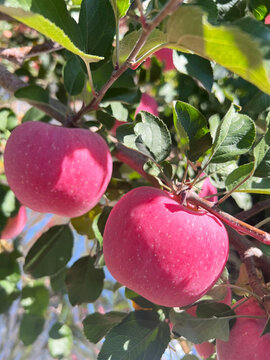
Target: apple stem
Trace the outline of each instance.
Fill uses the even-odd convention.
[[[220,209],[219,209],[217,205],[199,197],[196,193],[191,190],[187,192],[186,202],[194,205],[199,206],[205,209],[214,215],[226,224],[235,229],[238,233],[248,235],[252,237],[265,244],[270,245],[270,234],[260,229],[258,229],[234,217],[229,214],[224,212]]]

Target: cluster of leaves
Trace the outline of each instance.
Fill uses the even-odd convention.
[[[99,126],[101,135],[107,138],[113,151],[115,146],[108,137],[116,119],[124,123],[116,131],[117,141],[145,157],[144,170],[167,185],[172,179],[181,181],[189,159],[196,167],[201,167],[220,191],[230,191],[237,188],[234,198],[240,208],[245,208],[251,193],[255,202],[270,193],[270,149],[269,131],[270,83],[269,46],[270,28],[263,23],[270,10],[267,0],[192,0],[183,5],[151,33],[144,45],[133,60],[135,68],[158,49],[165,48],[174,49],[173,58],[175,70],[167,73],[163,71],[164,65],[153,55],[150,68],[141,65],[136,71],[129,69],[114,82],[103,98],[99,109],[84,119],[83,127]],[[63,314],[72,306],[90,303],[102,303],[106,310],[114,310],[103,314],[97,311],[84,318],[83,327],[86,336],[94,345],[106,337],[97,359],[142,358],[160,359],[170,340],[169,320],[174,324],[174,334],[183,336],[193,343],[200,343],[215,338],[227,340],[233,314],[226,305],[213,303],[197,306],[197,318],[152,304],[128,289],[121,293],[120,285],[105,278],[104,264],[102,256],[102,235],[111,207],[102,203],[83,216],[71,220],[71,224],[55,226],[42,234],[27,253],[22,270],[19,265],[22,254],[16,250],[0,253],[0,291],[1,313],[6,312],[18,297],[23,314],[21,318],[19,336],[26,346],[34,343],[45,327],[49,308],[55,302],[63,304],[63,311],[49,325],[49,347],[51,355],[56,358],[67,357],[71,350],[75,322]],[[28,60],[16,71],[17,75],[27,77],[29,85],[15,92],[16,99],[25,100],[33,106],[24,115],[21,121],[48,121],[52,118],[60,120],[73,115],[76,103],[89,102],[92,98],[91,85],[98,93],[110,77],[116,67],[124,63],[142,33],[137,7],[128,0],[86,0],[80,1],[0,0],[0,11],[38,31],[42,36],[26,28],[19,41],[14,34],[8,45],[33,45],[44,36],[60,44],[64,48],[54,54],[43,54],[38,60]],[[127,191],[146,182],[139,174],[129,169],[121,162],[115,161],[113,176],[106,193],[108,201],[116,201]],[[7,186],[0,185],[0,232],[4,227],[8,218],[14,216],[18,210],[18,203]],[[134,118],[135,109],[140,99],[141,91],[148,89],[159,103],[160,118],[144,112]],[[0,109],[0,139],[3,143],[18,122],[12,110],[6,107]],[[75,235],[77,242],[78,234],[83,235],[92,246],[91,251],[71,264]],[[150,0],[146,9],[147,19],[152,19],[167,1]],[[114,304],[106,303],[102,294],[103,288],[115,296]],[[229,199],[224,206],[235,212],[240,209]],[[128,313],[130,299],[142,309]],[[125,34],[119,34],[118,29],[124,18]],[[87,82],[90,63],[93,85]],[[190,167],[188,173],[190,178],[197,176]],[[5,23],[15,34],[17,29],[11,27]],[[114,40],[119,41],[119,46],[115,47]],[[0,182],[6,182],[3,173]],[[23,277],[23,286],[18,284]]]

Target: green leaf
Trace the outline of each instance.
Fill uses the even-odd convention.
[[[50,117],[48,116],[42,111],[34,107],[33,107],[28,110],[27,111],[24,115],[22,119],[22,123],[29,121],[41,121],[48,122],[50,119]]]
[[[102,211],[102,212],[97,215],[94,219],[92,223],[92,229],[97,240],[98,240],[100,247],[102,247],[103,241],[103,235],[106,223],[107,220],[112,209],[113,208],[109,206],[105,206]]]
[[[29,314],[25,313],[22,318],[20,325],[19,332],[19,336],[20,340],[22,340],[23,344],[26,346],[30,345],[36,340],[43,330],[44,325],[45,321],[44,318],[39,315],[29,313]]]
[[[91,342],[96,344],[107,334],[109,330],[122,321],[127,315],[127,313],[121,312],[112,311],[105,314],[95,313],[87,316],[83,321],[83,327],[84,333],[87,339]]]
[[[17,284],[21,278],[20,270],[19,265],[16,259],[20,255],[15,251],[10,252],[12,253],[4,252],[0,253],[0,313],[6,312],[11,305],[14,300],[19,296],[19,292]]]
[[[73,53],[82,57],[85,61],[92,62],[96,62],[102,60],[102,57],[88,54],[83,51],[83,41],[79,26],[72,17],[68,13],[64,0],[24,0],[23,2],[20,0],[0,0],[0,11],[31,27],[64,47]]]
[[[69,299],[72,306],[78,305],[82,303],[86,303],[93,302],[99,297],[103,288],[104,274],[103,269],[97,269],[94,267],[95,261],[95,257],[85,256],[76,261],[68,271],[66,278],[66,287],[67,285]]]
[[[251,163],[244,164],[235,169],[232,173],[230,173],[225,182],[226,187],[229,191],[231,190],[240,184],[245,179],[251,176],[253,176],[252,175],[254,171],[254,162],[249,162]]]
[[[119,102],[114,102],[110,104],[111,109],[112,113],[112,116],[119,121],[124,121],[125,123],[128,119],[128,110]]]
[[[75,229],[80,235],[87,235],[88,239],[92,239],[96,236],[92,229],[92,225],[94,220],[97,215],[101,213],[102,209],[100,206],[101,205],[97,205],[87,213],[82,215],[82,216],[76,218],[72,218],[71,221],[72,225]]]
[[[59,226],[55,226],[50,229],[39,238],[31,248],[28,253],[25,260],[24,268],[25,272],[29,273],[36,278],[52,275],[56,273],[66,265],[70,259],[72,255],[73,243],[73,235],[68,225],[61,225]]]
[[[185,337],[190,341],[196,344],[202,343],[211,339],[215,338],[220,339],[224,341],[228,341],[229,337],[229,319],[215,318],[202,318],[194,317],[185,312],[177,313],[171,310],[170,315],[170,321],[174,324],[173,331],[175,333]]]
[[[151,302],[138,294],[132,290],[127,288],[125,288],[125,294],[126,298],[127,298],[133,301],[138,305],[143,308],[147,308],[150,309],[154,307],[155,305]]]
[[[238,109],[236,105],[232,104],[232,105],[227,113],[220,123],[220,124],[217,130],[215,140],[212,149],[212,156],[211,163],[219,163],[229,161],[234,159],[238,156],[247,152],[251,147],[255,139],[256,132],[254,123],[248,116],[240,114],[237,111]]]
[[[111,329],[111,330],[107,335],[104,343],[98,356],[98,360],[127,360],[160,359],[166,348],[170,340],[170,333],[168,324],[160,321],[158,315],[152,311],[136,311],[131,313],[123,319],[121,323]]]
[[[261,335],[259,336],[262,336],[270,333],[270,320],[268,317],[268,320],[265,326]]]
[[[66,358],[70,355],[73,343],[73,339],[72,332],[69,326],[65,324],[59,323],[61,322],[56,322],[51,328],[49,332],[48,347],[50,353],[52,357],[59,359]]]
[[[196,5],[200,7],[207,13],[209,20],[214,21],[216,21],[218,16],[218,8],[216,3],[212,0],[192,0],[191,3],[192,5]]]
[[[213,302],[209,303],[202,303],[197,306],[196,313],[197,317],[202,318],[209,318],[215,316],[217,317],[222,316],[234,316],[235,314],[231,309],[229,305],[222,303],[216,302]]]
[[[18,122],[17,118],[15,114],[11,109],[6,107],[2,107],[0,110],[0,131],[11,130],[17,126]]]
[[[201,156],[211,147],[212,143],[210,132],[207,126],[207,122],[204,116],[196,109],[192,106],[186,103],[177,100],[174,104],[173,110],[174,122],[175,128],[178,134],[178,144],[181,150],[185,152],[188,158],[192,161],[196,161]]]
[[[171,137],[168,129],[164,122],[160,119],[152,114],[142,110],[139,114],[141,118],[141,122],[137,122],[134,128],[134,131],[137,136],[136,143],[136,147],[140,150],[140,144],[144,145],[156,162],[160,162],[166,159],[170,153],[171,149]]]
[[[218,188],[225,188],[225,182],[229,174],[235,170],[238,166],[236,161],[232,160],[227,162],[214,164],[216,163],[210,163],[205,170],[205,173],[210,176],[214,186]]]
[[[7,186],[0,184],[0,233],[4,228],[8,220],[8,218],[16,216],[19,210],[20,206],[20,205],[13,192]]]
[[[115,16],[116,22],[120,21],[118,20],[125,16],[129,8],[130,4],[130,0],[110,0],[110,2],[112,6]]]
[[[22,289],[21,300],[21,304],[24,309],[25,309],[25,313],[29,313],[37,315],[44,315],[45,312],[49,304],[49,294],[48,290],[43,284],[34,282],[35,283],[27,285]]]
[[[169,154],[171,149],[171,139],[169,131],[167,127],[162,120],[147,112],[141,111],[136,118],[136,125],[130,123],[119,126],[116,131],[116,136],[118,140],[128,147],[138,151],[151,158],[158,162],[160,162],[166,158]]]
[[[31,85],[21,88],[14,93],[15,97],[21,100],[26,100],[26,101],[30,100],[33,103],[44,103],[48,104],[49,100],[49,97],[48,92],[41,87],[37,85]]]
[[[19,281],[20,277],[20,269],[18,263],[16,259],[16,252],[14,251],[12,252],[1,252],[0,255],[0,280],[11,280],[16,283]]]
[[[144,60],[154,52],[158,50],[163,47],[165,47],[161,45],[167,43],[167,39],[166,35],[162,31],[158,29],[154,29],[150,34],[145,43],[137,55],[135,61],[141,62]],[[142,33],[142,30],[136,30],[131,32],[124,36],[124,38],[120,41],[119,48],[119,63],[120,65],[125,62]],[[116,60],[116,50],[114,50],[113,59],[114,65]]]
[[[50,284],[53,291],[57,293],[66,293],[67,291],[65,283],[65,280],[67,272],[67,268],[66,267],[62,269],[56,274],[51,276],[50,279]]]
[[[260,46],[259,42],[254,35],[254,31],[262,32],[260,23],[242,29],[239,24],[215,26],[207,22],[204,13],[200,7],[189,5],[183,5],[178,8],[168,20],[166,30],[169,47],[179,50],[191,51],[207,59],[212,60],[234,72],[255,85],[265,92],[270,94],[269,70],[267,54],[264,54],[263,50]],[[264,31],[270,31],[268,28]]]
[[[107,58],[110,54],[112,46],[113,39],[115,34],[115,22],[114,13],[109,1],[110,0],[82,0],[79,18],[79,27],[83,36],[84,44],[87,52],[93,54],[103,57]]]
[[[81,93],[83,89],[85,82],[85,74],[77,57],[73,56],[69,58],[64,67],[64,85],[68,93],[73,96]]]
[[[187,354],[189,355],[185,355],[182,359],[183,360],[199,360],[197,359],[199,358],[194,355]]]
[[[255,163],[256,169],[253,176],[265,178],[270,176],[270,129],[268,129],[266,133],[259,141],[256,145],[253,150],[253,154],[255,159]]]
[[[7,312],[10,307],[11,306],[13,301],[18,298],[20,293],[18,287],[13,283],[7,280],[1,280],[0,283],[0,314]]]
[[[264,179],[256,177],[253,177],[247,181],[242,185],[235,190],[237,192],[243,192],[261,194],[270,194],[270,179],[268,178],[264,178]]]
[[[209,61],[199,56],[191,54],[187,54],[173,51],[173,61],[176,68],[179,72],[191,76],[195,81],[197,80],[207,91],[211,92],[213,84],[213,70]]]

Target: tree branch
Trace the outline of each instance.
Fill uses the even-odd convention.
[[[258,277],[256,270],[256,266],[257,267],[262,269],[264,275],[270,276],[270,259],[264,255],[260,249],[256,247],[250,242],[246,239],[242,237],[234,230],[228,226],[226,226],[227,231],[229,235],[230,243],[234,246],[236,250],[239,254],[243,263],[245,264],[247,271],[249,280],[249,284],[251,287],[253,292],[261,298],[261,302],[265,309],[268,315],[270,315],[270,296],[269,292],[266,287]]]
[[[85,114],[93,110],[97,109],[99,105],[107,91],[112,85],[130,66],[145,43],[147,39],[153,30],[170,14],[184,1],[182,0],[170,0],[164,7],[158,15],[149,23],[144,27],[141,35],[134,47],[132,51],[124,63],[116,70],[112,74],[110,78],[100,91],[98,95],[87,105],[81,109],[78,113],[73,116],[72,122],[75,123]]]
[[[29,104],[41,110],[53,118],[59,121],[65,125],[66,119],[66,115],[68,112],[68,108],[57,100],[50,97],[48,104],[34,102],[30,100],[26,100]],[[7,70],[4,66],[0,64],[0,86],[4,89],[11,94],[14,94],[18,90],[25,87],[29,85],[22,80],[17,76],[18,75],[13,74]]]
[[[48,53],[56,51],[63,49],[64,48],[60,45],[51,41],[50,41],[45,42],[45,43],[33,46],[27,46],[19,48],[20,47],[12,48],[0,48],[0,57],[8,60],[19,65],[22,65],[25,60],[39,55],[44,53]]]
[[[243,220],[243,221],[249,218],[270,207],[270,199],[266,199],[266,200],[256,203],[251,209],[244,211],[242,211],[235,215],[238,219]]]

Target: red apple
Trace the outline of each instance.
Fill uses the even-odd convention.
[[[196,343],[195,348],[199,356],[203,359],[208,359],[215,351],[215,347],[213,343],[207,341],[201,344],[197,344]]]
[[[95,206],[105,191],[110,180],[112,169],[112,159],[107,145],[100,135],[84,129],[67,128],[39,122],[26,122],[16,128],[8,139],[4,154],[4,163],[8,184],[22,204],[36,211],[44,213],[48,212],[68,217],[77,217],[88,211]]]
[[[139,104],[135,112],[135,116],[141,111],[146,111],[154,115],[154,116],[158,116],[159,115],[158,110],[158,105],[156,101],[153,97],[146,93],[143,93]]]
[[[173,63],[173,49],[163,48],[154,53],[153,55],[160,61],[164,64],[164,71],[176,70],[175,69],[175,67]],[[151,63],[151,59],[149,56],[144,63],[145,68],[147,69],[150,67]]]
[[[226,263],[228,255],[228,235],[222,223],[214,216],[204,211],[193,211],[182,206],[168,193],[159,189],[148,187],[139,187],[125,194],[115,206],[110,214],[105,227],[104,238],[104,252],[105,262],[112,275],[118,281],[154,303],[170,307],[187,305],[196,301],[214,285],[222,272]]]
[[[265,317],[261,319],[247,318],[237,318],[236,322],[230,332],[229,340],[225,342],[217,339],[216,343],[218,359],[221,360],[265,360],[269,358],[270,350],[270,335],[269,333],[261,337],[262,333],[267,321],[267,316],[264,310],[259,305],[255,299],[253,297],[235,309],[236,315],[259,316]],[[242,303],[244,299],[237,302],[237,306]]]
[[[216,194],[217,193],[217,189],[215,187],[211,182],[209,178],[206,178],[203,183],[201,190],[199,194],[200,197],[206,197],[210,195]],[[212,197],[206,199],[213,202],[217,202],[218,201],[218,197],[216,196],[214,196]]]
[[[20,234],[24,228],[26,224],[27,220],[26,210],[24,206],[21,206],[16,216],[13,217],[8,219],[7,223],[4,228],[1,234],[0,233],[0,238],[8,240],[14,238]]]

